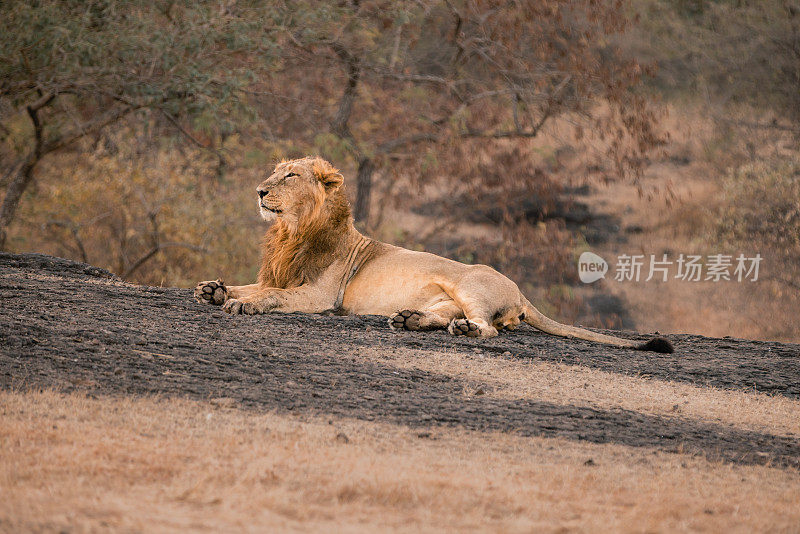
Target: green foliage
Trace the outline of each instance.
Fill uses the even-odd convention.
[[[351,149],[349,141],[335,134],[328,132],[321,132],[314,137],[313,145],[318,153],[335,161],[342,161],[347,159]]]
[[[263,151],[259,149],[255,148],[247,151],[244,155],[244,159],[243,164],[248,167],[263,167],[269,163],[269,156]]]
[[[68,2],[52,0],[33,2],[12,0],[0,4],[0,18],[4,23],[0,36],[0,95],[19,107],[45,93],[76,96],[81,99],[72,103],[88,110],[124,103],[158,107],[173,115],[186,113],[200,116],[204,125],[214,124],[221,131],[232,130],[230,114],[244,104],[238,90],[271,65],[271,50],[260,43],[275,41],[269,36],[274,26],[267,9],[241,9],[234,13],[220,13],[219,2],[79,1]],[[259,53],[259,62],[240,61],[242,53]]]

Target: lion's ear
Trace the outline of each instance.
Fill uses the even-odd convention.
[[[314,164],[313,168],[313,172],[316,177],[324,186],[328,190],[334,190],[341,186],[343,182],[343,177],[340,172],[326,161],[321,161]]]

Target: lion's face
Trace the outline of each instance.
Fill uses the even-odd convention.
[[[268,221],[279,218],[291,226],[296,226],[322,206],[328,196],[342,184],[342,176],[330,163],[320,158],[311,157],[282,162],[276,166],[272,174],[257,187],[258,200],[261,216]]]

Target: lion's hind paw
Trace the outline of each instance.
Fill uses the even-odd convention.
[[[483,325],[471,320],[462,318],[463,319],[453,319],[448,326],[448,332],[452,335],[456,336],[479,337],[493,337],[497,335],[497,329],[487,324]]]
[[[397,330],[403,330],[416,331],[420,330],[420,322],[422,315],[419,311],[413,310],[404,310],[391,315],[388,322],[392,329]]]
[[[227,300],[227,289],[222,280],[218,279],[217,280],[200,282],[196,287],[194,291],[194,297],[198,302],[216,305],[221,305]]]

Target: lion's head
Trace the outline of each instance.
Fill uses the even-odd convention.
[[[315,277],[332,261],[329,257],[336,254],[343,244],[342,237],[346,232],[348,225],[352,225],[349,205],[342,189],[343,177],[330,163],[319,157],[307,157],[279,163],[270,176],[259,185],[257,189],[260,213],[265,220],[275,220],[275,224],[268,230],[264,245],[264,256],[259,278],[260,284],[271,287],[293,287]]]
[[[257,187],[258,200],[261,216],[268,221],[279,219],[292,228],[297,229],[307,222],[316,218],[326,203],[334,200],[343,181],[342,175],[330,163],[319,157],[307,157],[300,159],[283,161],[277,165],[271,175]]]

